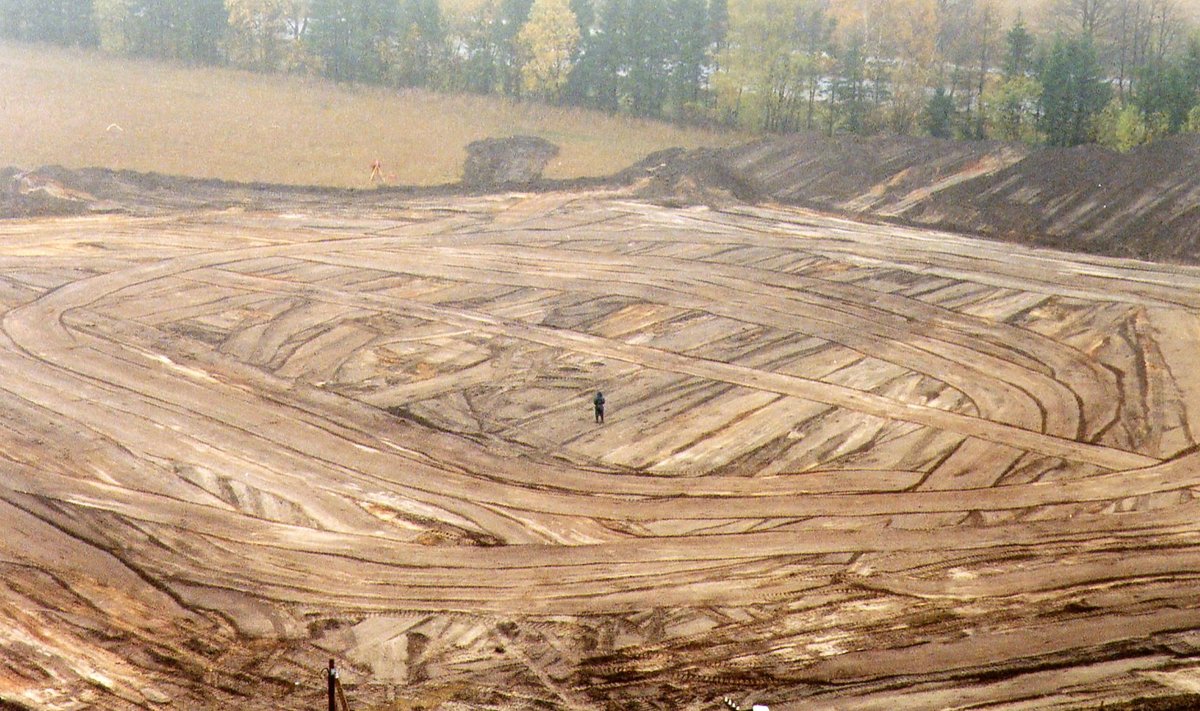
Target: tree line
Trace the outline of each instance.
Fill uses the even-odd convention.
[[[300,72],[343,81],[509,96],[685,122],[709,122],[761,132],[894,133],[965,139],[991,138],[1066,146],[1096,141],[1123,150],[1164,135],[1200,129],[1200,32],[1183,13],[1182,0],[1046,0],[1035,17],[1004,17],[992,0],[0,0],[0,36],[66,45],[93,46],[114,54],[239,67],[266,72]]]

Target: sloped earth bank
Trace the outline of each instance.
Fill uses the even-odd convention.
[[[663,195],[705,193],[694,186],[720,187],[742,199],[765,200],[808,206],[863,218],[946,229],[1015,242],[1113,256],[1192,263],[1200,262],[1200,135],[1182,136],[1149,144],[1123,155],[1095,146],[1033,150],[1017,144],[886,137],[871,138],[800,135],[725,150],[661,153],[647,194]]]
[[[818,134],[799,134],[728,149],[670,150],[661,152],[612,177],[563,181],[537,181],[526,189],[549,191],[603,187],[632,189],[640,196],[668,205],[751,203],[768,202],[810,207],[867,220],[938,228],[1012,242],[1108,256],[1200,264],[1200,133],[1161,140],[1122,155],[1097,146],[1032,149],[1022,144],[951,141],[905,137],[828,137]],[[0,170],[0,218],[124,211],[140,214],[165,210],[238,206],[261,208],[301,203],[354,204],[412,196],[462,194],[463,186],[355,190],[244,184],[99,169],[72,171],[50,166],[24,175],[12,168]],[[51,184],[30,186],[12,176],[27,175]]]
[[[720,709],[724,698],[786,710],[900,709],[1193,708],[1200,685],[1200,376],[1193,365],[1200,331],[1200,268],[1079,256],[903,226],[870,225],[791,206],[668,207],[636,198],[666,173],[656,163],[634,188],[478,195],[337,192],[199,184],[189,193],[145,195],[137,213],[4,221],[0,233],[0,707],[44,709],[310,709],[323,707],[325,660],[340,660],[352,709]],[[608,396],[608,423],[593,424],[590,401],[597,388]],[[742,189],[710,181],[683,187],[710,198]]]

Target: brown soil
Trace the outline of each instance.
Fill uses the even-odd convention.
[[[706,155],[663,154],[607,184],[515,193],[303,190],[87,171],[42,176],[126,212],[0,222],[0,707],[40,709],[314,709],[324,704],[321,669],[337,658],[353,709],[723,709],[723,699],[780,710],[1186,708],[1200,684],[1200,376],[1193,365],[1200,334],[1200,268],[1057,252],[923,228],[857,221],[805,208],[744,202],[768,177]],[[933,165],[911,165],[933,142],[914,142],[857,163],[884,187],[849,194],[852,181],[809,167],[809,190],[840,210],[912,221],[916,207],[1028,160],[1005,145],[977,146]],[[599,389],[608,397],[607,423],[593,424],[589,399]],[[766,144],[743,154],[746,165],[767,165]],[[839,148],[866,155],[870,141]]]
[[[970,233],[1015,242],[1104,255],[1195,263],[1200,260],[1200,135],[1182,136],[1152,143],[1123,156],[1096,146],[1033,150],[1016,144],[952,142],[912,138],[871,138],[800,135],[721,151],[698,151],[672,156],[671,164],[660,169],[661,178],[648,187],[647,195],[667,197],[690,192],[690,183],[714,184],[705,178],[718,170],[722,177],[717,184],[738,185],[738,196],[832,210],[862,218],[878,219]]]
[[[836,137],[802,134],[728,149],[670,150],[659,152],[611,178],[567,181],[535,180],[537,171],[522,163],[519,179],[525,189],[539,191],[594,187],[631,187],[637,195],[669,205],[774,202],[812,207],[867,219],[938,228],[1020,243],[1102,255],[1184,263],[1200,263],[1200,135],[1181,136],[1155,142],[1123,155],[1095,146],[1035,150],[1018,144],[887,137]],[[69,170],[47,166],[34,174],[93,197],[91,211],[122,209],[138,213],[180,209],[269,208],[300,204],[368,206],[393,197],[487,192],[506,180],[494,176],[477,181],[480,185],[352,190],[235,183],[101,169]],[[12,191],[0,190],[0,217],[86,213],[80,202],[20,202]],[[0,170],[0,186],[7,185],[18,170]]]

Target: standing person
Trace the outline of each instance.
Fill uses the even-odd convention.
[[[593,399],[595,414],[595,423],[604,423],[604,408],[606,400],[602,392],[598,391]]]

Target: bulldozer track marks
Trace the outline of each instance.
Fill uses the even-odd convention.
[[[761,698],[775,709],[878,707],[893,698],[934,709],[965,693],[978,704],[1013,700],[1003,675],[1029,679],[1045,704],[1165,694],[1178,657],[1200,649],[1200,615],[1185,592],[1199,574],[1198,527],[1200,376],[1193,373],[1200,328],[1200,270],[1028,249],[917,228],[868,225],[790,207],[669,208],[589,191],[537,196],[383,199],[358,214],[193,213],[150,220],[123,216],[6,224],[0,263],[15,276],[0,296],[0,507],[12,518],[0,537],[0,646],[16,676],[0,675],[0,703],[66,709],[77,700],[107,708],[211,707],[235,701],[250,710],[310,705],[319,693],[306,675],[338,656],[355,709],[469,698],[478,708],[718,708],[723,697]],[[1174,635],[1160,662],[1133,659],[1162,634]],[[592,423],[589,398],[600,389],[609,401],[606,424]],[[1077,681],[1059,689],[1042,675],[1048,662]]]

